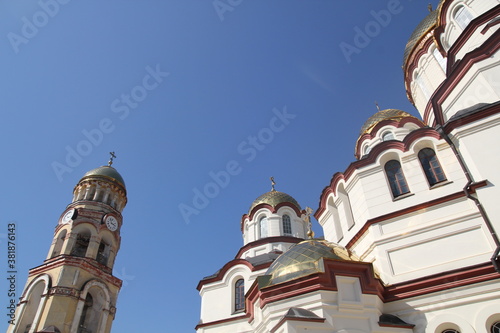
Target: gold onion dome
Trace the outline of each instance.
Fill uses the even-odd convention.
[[[404,67],[410,55],[415,47],[418,43],[430,30],[434,28],[437,22],[439,10],[434,10],[429,13],[417,26],[412,33],[406,45],[404,53],[403,65]],[[438,6],[438,9],[441,4],[441,2]]]
[[[92,178],[98,178],[117,183],[123,187],[124,189],[125,187],[125,183],[122,177],[115,168],[114,168],[110,166],[103,166],[96,168],[87,172],[82,178],[81,180]]]
[[[267,285],[277,284],[324,271],[323,258],[346,261],[359,261],[359,259],[354,257],[344,248],[340,246],[323,240],[314,239],[310,239],[301,242],[293,246],[286,252],[277,258],[264,274],[271,277]]]
[[[398,121],[404,118],[409,117],[415,118],[408,113],[404,111],[396,109],[386,109],[377,112],[373,115],[365,122],[360,131],[360,136],[367,133],[370,133],[375,126],[382,121],[387,120],[396,120]]]
[[[253,201],[250,207],[249,212],[251,212],[257,205],[262,204],[267,204],[274,207],[282,203],[289,203],[294,205],[300,212],[301,208],[297,201],[291,196],[283,192],[277,191],[273,189],[273,190],[263,194]]]

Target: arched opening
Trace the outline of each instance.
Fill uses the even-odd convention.
[[[391,131],[388,131],[384,132],[382,136],[382,140],[383,142],[391,140],[394,140],[395,139],[394,135]]]
[[[107,265],[108,263],[109,256],[110,250],[110,246],[103,240],[102,239],[99,245],[97,256],[96,258],[97,262],[98,262],[103,265]]]
[[[101,322],[101,318],[106,300],[105,294],[100,288],[96,287],[91,287],[86,295],[78,326],[78,333],[97,333]]]
[[[490,330],[490,333],[500,333],[500,321],[496,321],[498,322],[493,323]]]
[[[62,230],[57,236],[53,251],[51,257],[54,257],[60,255],[64,243],[65,237],[66,239],[67,230]]]
[[[395,198],[407,193],[409,193],[409,189],[402,170],[400,162],[396,160],[391,160],[386,163],[384,168],[385,168],[386,173],[390,186],[393,197]]]
[[[43,295],[46,285],[44,280],[37,282],[33,288],[26,297],[27,301],[24,306],[24,310],[20,321],[19,322],[19,327],[25,331],[23,332],[28,332],[31,328],[31,327],[37,325],[34,323],[35,317],[40,305],[42,295]]]
[[[91,235],[89,230],[83,230],[78,233],[73,247],[71,253],[71,255],[79,257],[85,257],[89,244]]]

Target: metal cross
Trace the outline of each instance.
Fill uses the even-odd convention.
[[[270,178],[272,185],[272,191],[275,191],[275,186],[276,184],[274,180],[274,177],[270,177]]]
[[[110,160],[108,162],[108,166],[111,166],[113,163],[113,159],[116,158],[115,152],[110,152]]]

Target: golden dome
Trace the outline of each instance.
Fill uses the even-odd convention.
[[[110,180],[119,184],[124,188],[125,188],[125,183],[122,177],[115,168],[114,168],[110,166],[103,166],[96,168],[87,172],[82,178],[82,180],[86,179],[87,178],[102,178],[108,180]]]
[[[373,128],[380,122],[386,120],[400,120],[406,117],[414,117],[408,113],[401,110],[395,109],[386,109],[377,112],[373,115],[365,122],[360,131],[360,136],[366,133],[370,133]]]
[[[324,272],[323,262],[321,259],[325,258],[339,260],[349,260],[360,261],[352,257],[345,248],[339,246],[322,240],[314,240],[310,239],[301,242],[295,245],[286,252],[277,258],[268,269],[265,275],[270,276],[269,284],[275,284],[284,282],[316,273],[320,272]]]
[[[296,207],[300,212],[301,208],[297,201],[291,196],[285,193],[275,190],[266,193],[260,196],[254,200],[250,207],[249,212],[251,212],[257,205],[262,204],[267,204],[274,207],[282,203],[290,203]]]

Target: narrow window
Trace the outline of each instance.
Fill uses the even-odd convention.
[[[430,98],[430,93],[424,81],[424,79],[420,73],[415,78],[417,84],[424,95],[425,98],[428,99]]]
[[[109,256],[109,251],[110,247],[103,241],[101,241],[99,246],[98,253],[96,259],[99,263],[103,265],[107,265]]]
[[[283,231],[284,235],[286,235],[291,236],[292,234],[291,221],[289,216],[287,215],[283,215],[282,221],[283,227]]]
[[[498,321],[494,323],[491,327],[491,333],[500,333],[500,321]]]
[[[386,142],[384,141],[394,140],[394,134],[392,132],[388,131],[386,132],[382,135],[382,141]]]
[[[268,225],[267,227],[268,222],[267,221],[267,217],[262,217],[259,222],[260,230],[260,238],[264,238],[267,237],[267,233]]]
[[[435,49],[434,47],[433,51],[433,55],[436,60],[439,64],[444,73],[446,73],[446,60],[441,54],[436,47]]]
[[[458,25],[463,31],[471,21],[473,18],[471,14],[464,6],[461,6],[455,11],[454,18]]]
[[[371,150],[370,146],[366,145],[363,150],[363,156],[365,156],[369,154]]]
[[[420,150],[418,154],[419,159],[428,181],[431,186],[446,180],[446,178],[438,160],[435,153],[433,149],[427,148],[423,148],[425,149]]]
[[[235,312],[242,311],[244,310],[244,306],[245,302],[244,297],[244,279],[240,279],[236,281],[235,286],[235,297],[234,301],[235,307]]]
[[[388,180],[390,184],[391,190],[394,198],[400,196],[409,192],[408,186],[403,173],[400,162],[396,160],[391,160],[385,164],[385,169]]]
[[[67,231],[65,230],[62,231],[62,232],[57,235],[56,243],[51,257],[54,257],[60,255],[63,246],[64,240],[66,236]]]
[[[89,243],[90,239],[90,235],[89,233],[81,232],[83,233],[78,233],[75,244],[74,245],[71,252],[71,255],[79,257],[85,257]]]

